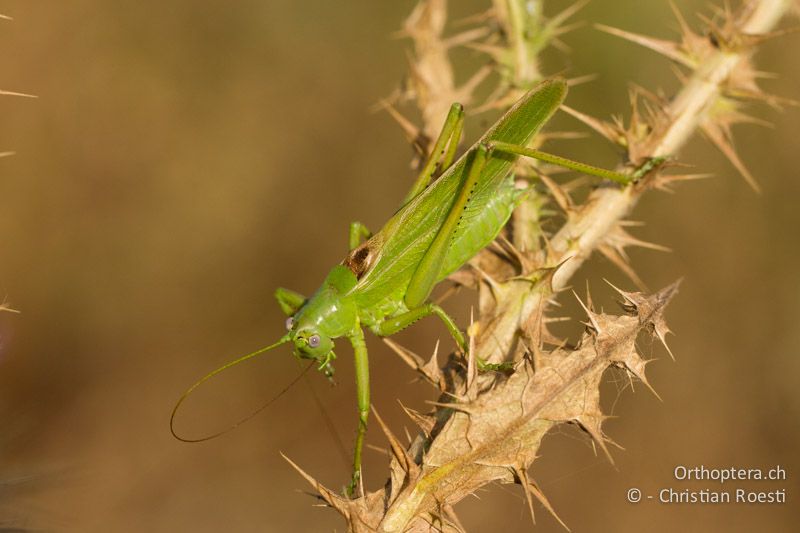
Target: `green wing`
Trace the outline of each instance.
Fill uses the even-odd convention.
[[[445,219],[454,202],[467,171],[466,164],[469,154],[480,143],[496,141],[525,145],[551,117],[563,101],[568,87],[562,79],[544,81],[525,95],[474,145],[435,181],[397,212],[367,244],[369,251],[369,268],[362,273],[354,290],[359,307],[367,308],[380,303],[388,298],[399,298],[403,295],[412,275]],[[514,207],[516,198],[508,174],[517,156],[494,153],[487,163],[464,213],[461,225],[445,258],[439,281],[453,272],[493,240],[507,221]]]

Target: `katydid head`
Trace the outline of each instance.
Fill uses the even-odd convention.
[[[320,359],[325,357],[333,349],[334,345],[333,340],[322,334],[309,330],[299,330],[293,336],[293,341],[297,355],[303,358],[310,359]]]
[[[338,265],[330,273],[323,284],[315,294],[305,302],[295,315],[285,321],[289,337],[294,346],[295,355],[304,359],[314,359],[318,364],[318,369],[330,378],[334,371],[331,362],[335,359],[333,339],[350,334],[357,323],[357,311],[354,303],[348,295],[349,291],[354,287],[357,281],[354,274],[346,267]]]
[[[333,351],[334,343],[331,338],[319,333],[316,333],[310,330],[300,330],[293,336],[294,352],[298,357],[305,359],[314,359],[318,364],[318,369],[325,374],[327,378],[332,378],[334,374],[334,369],[332,362],[336,357]]]
[[[334,345],[332,337],[324,331],[320,324],[309,320],[302,308],[295,317],[290,317],[286,322],[287,334],[294,347],[294,353],[298,358],[315,360],[318,364],[318,370],[322,371],[328,378],[332,378],[334,369],[331,363],[336,357],[333,351]]]
[[[322,331],[319,324],[312,320],[308,320],[308,316],[303,307],[296,316],[290,317],[286,320],[287,335],[294,346],[294,354],[298,357],[304,359],[311,359],[319,363],[318,367],[327,377],[332,378],[334,371],[331,361],[336,358],[333,351],[334,343],[331,337]],[[313,297],[310,303],[314,306]],[[314,312],[309,316],[317,316]]]

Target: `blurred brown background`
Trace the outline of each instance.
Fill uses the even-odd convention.
[[[200,375],[227,360],[271,342],[283,333],[283,318],[271,295],[278,285],[310,293],[345,252],[347,225],[354,218],[378,229],[410,184],[409,150],[399,130],[386,115],[369,111],[404,76],[406,42],[390,39],[413,2],[123,1],[79,0],[71,2],[9,0],[1,9],[16,20],[0,24],[0,88],[36,94],[38,99],[0,98],[0,149],[18,153],[0,161],[0,290],[22,314],[0,314],[0,527],[56,531],[343,531],[343,523],[333,511],[315,508],[304,481],[278,456],[281,450],[332,488],[342,486],[349,474],[306,385],[301,383],[251,423],[217,440],[197,445],[179,443],[168,434],[168,415],[179,393]],[[673,248],[673,253],[632,251],[639,275],[654,289],[685,276],[681,292],[669,309],[675,364],[658,345],[641,347],[652,358],[651,380],[664,402],[642,389],[621,391],[625,380],[610,374],[604,400],[610,415],[606,433],[627,449],[614,451],[616,468],[594,455],[586,437],[568,428],[548,437],[532,474],[573,531],[788,531],[797,524],[800,428],[800,278],[797,274],[800,184],[796,169],[800,111],[752,108],[775,128],[736,127],[738,151],[762,183],[763,195],[755,194],[716,150],[698,136],[681,158],[716,177],[680,186],[676,195],[649,194],[633,217],[648,224],[635,234]],[[666,60],[585,26],[564,37],[573,53],[546,56],[547,72],[598,73],[597,81],[573,89],[568,104],[598,116],[626,113],[628,82],[672,92],[677,84]],[[679,466],[786,467],[787,482],[749,484],[762,490],[787,488],[789,502],[780,506],[628,504],[626,489],[689,488],[672,479],[672,468]],[[188,432],[214,429],[270,395],[298,372],[288,349],[232,371],[188,405],[181,426]],[[370,337],[374,404],[399,434],[409,424],[396,400],[421,410],[433,393],[377,340]],[[495,487],[456,507],[470,531],[529,531],[531,527],[519,487]],[[677,27],[666,2],[594,0],[578,17],[669,38]],[[350,348],[340,346],[336,388],[314,374],[312,381],[349,452],[356,421]],[[762,84],[772,93],[799,98],[798,34],[765,45],[757,65],[780,76]],[[601,258],[584,271],[597,304],[616,309],[602,276],[628,289],[633,285]],[[574,158],[611,166],[616,154],[600,140],[593,138],[553,148]],[[399,337],[424,354],[446,333],[431,319]],[[386,457],[367,451],[366,484],[374,489],[385,481]],[[536,531],[562,531],[540,506]],[[676,3],[690,17],[704,2],[681,0]],[[460,3],[458,12],[475,13],[484,3]],[[368,441],[382,447],[386,440],[374,427]],[[580,127],[561,115],[557,127]],[[575,335],[582,328],[575,321],[563,331]],[[551,0],[549,14],[569,4]],[[473,137],[487,117],[471,122]]]

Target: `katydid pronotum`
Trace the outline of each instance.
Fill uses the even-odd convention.
[[[464,115],[462,106],[454,103],[426,162],[402,205],[379,232],[372,234],[360,223],[351,223],[349,239],[350,252],[343,261],[332,269],[316,293],[309,298],[290,290],[279,288],[275,294],[281,308],[289,317],[286,322],[288,332],[274,344],[231,362],[203,377],[181,396],[172,412],[171,427],[176,437],[174,430],[175,413],[187,396],[201,384],[225,369],[286,343],[292,343],[297,357],[316,361],[319,370],[330,376],[333,372],[334,339],[346,337],[354,350],[358,413],[358,424],[353,461],[353,473],[347,492],[350,497],[363,490],[361,480],[361,457],[370,406],[368,359],[363,330],[364,326],[379,336],[391,336],[429,314],[439,317],[461,351],[466,354],[468,347],[464,335],[449,315],[438,305],[428,300],[434,286],[463,265],[495,239],[526,192],[514,186],[511,169],[519,156],[530,157],[627,186],[657,165],[652,159],[630,175],[623,174],[576,162],[525,147],[555,112],[565,97],[568,85],[561,79],[544,81],[526,94],[489,130],[456,161],[455,154],[462,131]],[[442,170],[434,180],[437,168]]]

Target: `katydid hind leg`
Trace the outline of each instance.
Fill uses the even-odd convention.
[[[463,133],[464,123],[464,116],[463,107],[459,104],[454,104],[450,108],[456,110],[460,113],[456,122],[448,143],[447,148],[442,157],[440,167],[442,171],[450,167],[455,159],[456,154],[459,142]]]
[[[367,240],[373,235],[368,228],[360,222],[356,221],[351,223],[349,229],[349,250],[352,251],[360,245],[362,239]]]
[[[417,267],[409,283],[404,299],[406,305],[410,310],[421,306],[428,298],[434,286],[439,280],[439,276],[448,250],[452,243],[452,239],[468,203],[474,188],[478,181],[485,166],[487,158],[487,148],[480,143],[474,151],[470,160],[467,165],[466,177],[459,190],[456,199],[442,225]]]
[[[637,179],[637,175],[628,175],[583,163],[528,147],[499,141],[494,141],[490,143],[490,149],[494,151],[528,157],[585,174],[610,180],[624,185],[628,185]]]
[[[442,129],[421,171],[403,203],[404,205],[410,201],[426,188],[433,176],[438,162],[442,159],[442,168],[447,168],[452,162],[455,156],[455,152],[463,129],[464,115],[463,106],[456,103],[451,106]]]
[[[280,307],[285,314],[292,317],[303,305],[306,301],[306,297],[294,291],[284,288],[278,288],[275,292],[275,297]]]

